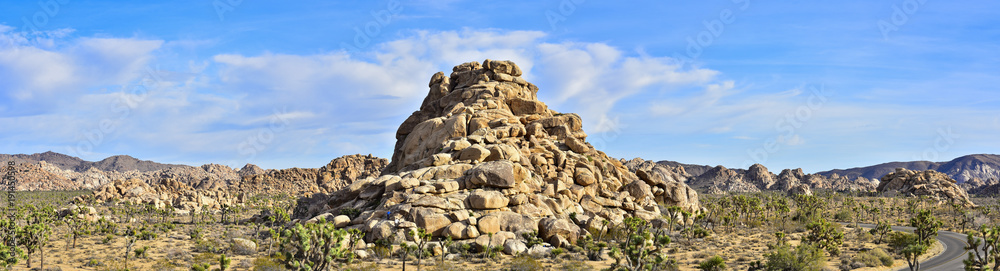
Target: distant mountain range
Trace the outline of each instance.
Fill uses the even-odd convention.
[[[879,179],[897,168],[904,168],[912,170],[927,170],[932,169],[946,174],[960,183],[966,182],[975,178],[985,181],[992,179],[1000,179],[1000,155],[988,154],[975,154],[959,157],[947,162],[914,161],[906,162],[892,162],[863,167],[859,167],[847,169],[836,169],[814,173],[828,178],[836,174],[852,180],[861,177],[872,179]],[[684,167],[685,171],[694,176],[698,176],[712,169],[713,166],[685,164],[667,160],[656,162],[664,165]]]
[[[963,183],[974,178],[978,178],[983,181],[1000,178],[1000,155],[988,154],[974,154],[956,158],[950,161],[944,162],[915,161],[913,162],[897,162],[885,163],[866,167],[862,167],[847,169],[837,169],[828,171],[818,172],[819,175],[829,176],[835,173],[844,176],[851,178],[858,176],[869,178],[880,178],[900,167],[912,170],[927,170],[932,169],[946,174],[960,183]]]
[[[44,161],[61,169],[79,172],[84,172],[91,168],[93,168],[104,171],[115,171],[124,172],[134,170],[141,172],[155,171],[166,169],[192,167],[187,165],[167,164],[158,163],[146,160],[140,160],[127,155],[120,155],[112,156],[96,162],[85,161],[77,157],[71,156],[50,151],[47,152],[31,154],[0,154],[0,161],[14,161],[19,164],[22,163],[36,163],[40,161]]]
[[[961,183],[977,178],[983,181],[994,179],[1000,179],[1000,155],[990,154],[974,154],[964,156],[945,162],[916,161],[904,162],[892,162],[863,167],[822,171],[814,174],[830,177],[836,174],[852,180],[861,177],[872,179],[878,179],[898,168],[904,168],[912,170],[925,170],[932,169],[946,174]],[[91,168],[103,171],[113,171],[124,172],[134,170],[141,172],[148,172],[169,169],[194,168],[190,166],[174,164],[166,164],[145,160],[140,160],[127,155],[120,155],[112,156],[96,162],[86,161],[76,157],[49,151],[44,153],[26,154],[0,154],[0,161],[14,161],[18,163],[44,161],[61,169],[79,172],[84,172]],[[687,173],[693,176],[698,176],[714,168],[714,166],[689,164],[664,160],[657,163],[674,167],[683,167]],[[745,169],[732,169],[741,172]]]

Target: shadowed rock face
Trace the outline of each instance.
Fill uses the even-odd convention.
[[[589,227],[598,227],[604,219],[620,223],[626,215],[652,219],[661,216],[656,202],[679,205],[690,211],[698,211],[697,193],[673,175],[646,169],[642,179],[617,159],[611,158],[588,143],[579,115],[556,112],[537,99],[538,88],[520,77],[522,71],[511,61],[467,62],[454,67],[450,77],[439,71],[430,78],[429,92],[418,109],[398,127],[392,161],[379,176],[354,182],[298,214],[304,221],[314,217],[334,215],[347,208],[359,209],[363,213],[346,226],[360,228],[369,233],[365,238],[407,238],[410,228],[421,227],[438,236],[480,241],[489,233],[496,233],[493,238],[518,238],[520,232],[536,230],[549,234],[546,240],[556,245],[571,243]],[[494,240],[493,244],[504,244],[504,240]]]
[[[908,196],[928,196],[943,202],[945,201],[964,205],[968,207],[975,206],[969,199],[967,193],[956,185],[956,181],[951,178],[947,175],[934,170],[918,171],[909,170],[901,168],[897,168],[895,172],[890,173],[881,178],[881,182],[878,187],[877,191],[884,194],[891,194],[896,193]]]

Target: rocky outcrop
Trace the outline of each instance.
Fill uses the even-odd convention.
[[[673,167],[662,164],[644,160],[640,158],[635,158],[629,161],[620,160],[626,167],[638,177],[643,180],[648,184],[652,185],[651,191],[655,196],[665,192],[669,195],[660,198],[673,200],[667,204],[678,206],[688,210],[700,210],[700,202],[696,191],[684,182],[692,177],[687,173],[683,167],[677,166]]]
[[[771,190],[776,182],[777,176],[770,172],[767,168],[760,164],[753,164],[746,172],[746,180],[757,187],[761,190]]]
[[[894,172],[890,173],[881,178],[881,181],[876,190],[880,193],[890,195],[897,194],[908,196],[927,196],[942,202],[957,203],[968,207],[975,206],[970,200],[966,192],[957,186],[955,181],[945,174],[932,170],[920,171],[916,171],[899,168]]]
[[[667,175],[646,174],[642,179],[618,160],[611,158],[588,143],[579,115],[556,112],[537,99],[537,87],[521,78],[521,70],[511,61],[486,60],[482,63],[470,62],[455,67],[449,77],[440,71],[431,77],[428,94],[418,109],[398,127],[392,160],[380,176],[358,180],[333,193],[301,202],[297,216],[302,222],[317,217],[334,215],[347,208],[358,209],[362,213],[347,226],[365,230],[368,240],[413,238],[407,232],[419,226],[437,237],[451,236],[478,247],[486,244],[505,245],[525,232],[536,231],[548,235],[545,240],[559,246],[574,243],[588,225],[599,225],[604,219],[619,224],[627,215],[651,219],[660,216],[656,201],[684,203],[690,212],[697,207],[695,193]],[[493,233],[493,240],[486,234]]]
[[[83,203],[98,204],[106,202],[140,204],[149,204],[161,209],[171,206],[183,214],[193,211],[210,210],[219,210],[224,206],[232,206],[244,203],[245,194],[231,194],[226,188],[196,189],[186,184],[172,179],[163,179],[155,185],[151,185],[142,180],[135,179],[117,180],[102,187],[91,194],[78,197],[74,201]]]
[[[718,193],[740,193],[761,192],[760,188],[746,180],[744,173],[736,170],[729,169],[721,165],[713,168],[707,171],[701,175],[693,178],[688,184],[697,189],[701,189]]]
[[[278,170],[267,170],[262,173],[244,176],[232,189],[238,191],[252,194],[265,193],[288,193],[292,195],[311,195],[317,193],[329,193],[345,187],[356,180],[380,175],[382,169],[388,164],[388,160],[370,155],[363,155],[358,154],[342,156],[332,160],[326,166],[316,169],[293,168]],[[253,168],[247,169],[249,165],[244,167],[248,171],[254,170]]]
[[[262,174],[266,173],[266,171],[258,166],[253,164],[246,164],[245,166],[240,169],[237,173],[240,177]]]
[[[28,191],[63,190],[76,190],[76,186],[74,182],[68,178],[52,172],[49,170],[59,170],[58,168],[43,161],[36,163],[27,163],[15,164],[15,171],[14,175],[17,182],[15,186],[15,190]],[[3,173],[6,174],[6,169]],[[5,180],[3,183],[7,183]]]
[[[728,169],[722,166],[715,167],[698,176],[689,178],[691,186],[711,194],[742,193],[765,191],[778,191],[793,194],[811,194],[811,191],[816,189],[829,190],[840,192],[859,191],[874,191],[878,184],[877,180],[872,180],[860,177],[853,180],[834,174],[830,177],[814,174],[806,174],[800,169],[784,169],[776,176],[761,164],[755,164],[746,170],[735,169]]]
[[[199,174],[185,174],[187,182],[168,177],[175,173],[156,172],[162,176],[169,176],[153,181],[136,178],[120,179],[105,184],[89,195],[78,197],[75,201],[84,202],[127,202],[139,204],[151,204],[159,208],[164,208],[168,205],[184,212],[196,211],[206,207],[211,210],[219,210],[222,206],[243,204],[246,195],[284,193],[300,196],[335,191],[352,183],[357,178],[378,176],[382,167],[388,163],[387,159],[366,155],[350,155],[333,159],[328,165],[318,169],[305,169],[295,168],[280,170],[260,170],[256,166],[246,165],[239,173],[224,165],[209,164],[201,167]],[[240,174],[246,174],[263,171],[260,173],[239,177]],[[156,178],[151,176],[141,175],[148,178]]]

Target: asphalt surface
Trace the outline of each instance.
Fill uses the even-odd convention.
[[[945,271],[964,270],[964,265],[962,261],[967,258],[967,251],[965,250],[966,242],[966,235],[949,231],[938,231],[937,239],[944,247],[944,251],[938,255],[921,262],[920,266],[920,270],[925,271]],[[894,226],[891,228],[895,231],[913,232],[914,227],[898,226]],[[867,228],[872,228],[876,225],[870,224],[860,223],[859,226]],[[909,270],[908,264],[897,270]]]

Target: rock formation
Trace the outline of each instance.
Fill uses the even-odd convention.
[[[738,193],[761,192],[760,188],[746,180],[743,172],[727,168],[721,165],[713,168],[698,176],[693,178],[688,184],[695,188],[718,193],[724,193],[731,192]]]
[[[688,178],[688,184],[711,194],[740,193],[767,191],[779,191],[791,194],[811,194],[814,189],[834,190],[839,192],[858,191],[874,191],[877,185],[876,181],[861,177],[852,180],[834,173],[830,178],[816,174],[806,174],[800,169],[784,169],[776,176],[761,164],[754,164],[748,170],[734,169],[728,169],[722,166],[717,166],[706,171],[701,175]]]
[[[172,205],[181,215],[191,211],[200,211],[207,207],[207,210],[219,210],[226,205],[231,206],[243,203],[246,197],[243,193],[232,195],[225,187],[214,187],[210,189],[196,189],[184,183],[171,179],[161,179],[159,183],[151,186],[142,180],[135,179],[116,180],[109,184],[102,187],[91,194],[78,197],[74,201],[84,203],[96,203],[113,202],[120,203],[127,202],[133,204],[150,204],[161,210]]]
[[[17,181],[15,188],[16,190],[27,191],[60,190],[74,190],[76,185],[70,179],[50,171],[60,170],[56,167],[43,161],[36,163],[23,163],[15,165],[15,171],[14,175]],[[7,184],[6,180],[1,183]]]
[[[163,208],[169,205],[182,212],[196,211],[206,207],[212,210],[218,210],[224,205],[243,204],[246,195],[285,193],[298,196],[332,192],[351,184],[356,178],[366,178],[379,175],[382,168],[388,163],[387,159],[358,154],[344,156],[334,159],[327,165],[318,169],[306,169],[262,170],[258,167],[249,164],[237,172],[226,166],[211,164],[200,167],[201,171],[194,171],[202,174],[185,174],[187,182],[170,177],[175,175],[156,170],[162,176],[154,181],[135,178],[125,179],[118,179],[99,188],[92,194],[78,197],[77,202],[129,202],[139,204],[152,204],[159,208]],[[250,174],[241,177],[240,174]],[[201,178],[196,182],[192,180]]]
[[[455,66],[450,76],[438,71],[429,82],[430,91],[418,109],[398,127],[392,161],[379,176],[353,182],[343,189],[324,197],[303,201],[296,213],[301,220],[333,216],[346,209],[356,209],[362,212],[343,226],[363,229],[368,240],[413,238],[406,234],[416,227],[424,228],[438,238],[448,236],[477,246],[490,242],[487,233],[494,233],[492,244],[525,250],[517,244],[520,233],[538,231],[545,240],[557,246],[574,243],[587,227],[597,227],[605,219],[617,224],[629,215],[650,219],[661,216],[656,202],[685,203],[688,210],[696,211],[695,193],[681,184],[650,175],[640,178],[616,159],[611,158],[587,143],[579,115],[556,113],[536,98],[538,87],[522,79],[520,68],[510,61],[487,60],[482,63],[470,62]]]
[[[348,185],[355,180],[378,176],[383,168],[388,164],[388,160],[370,155],[357,154],[344,156],[331,160],[326,166],[316,169],[307,169],[295,168],[279,170],[267,170],[259,174],[243,176],[241,181],[233,186],[234,190],[253,194],[262,193],[288,193],[292,195],[311,195],[317,193],[329,193],[340,189]],[[243,167],[248,171],[253,170],[253,164]]]
[[[670,205],[675,205],[687,210],[698,210],[701,208],[698,198],[697,192],[685,183],[691,176],[685,172],[684,168],[679,166],[673,167],[637,158],[628,161],[620,160],[626,167],[638,177],[648,183],[663,184],[652,188],[653,194],[667,193],[669,194],[666,198],[676,200],[673,202],[666,202]]]
[[[968,207],[975,206],[969,199],[967,193],[956,185],[956,181],[945,174],[933,170],[919,171],[908,170],[903,168],[897,168],[895,172],[890,173],[881,178],[881,181],[877,189],[879,193],[891,195],[894,194],[900,194],[906,196],[928,196],[941,202],[957,203]]]

